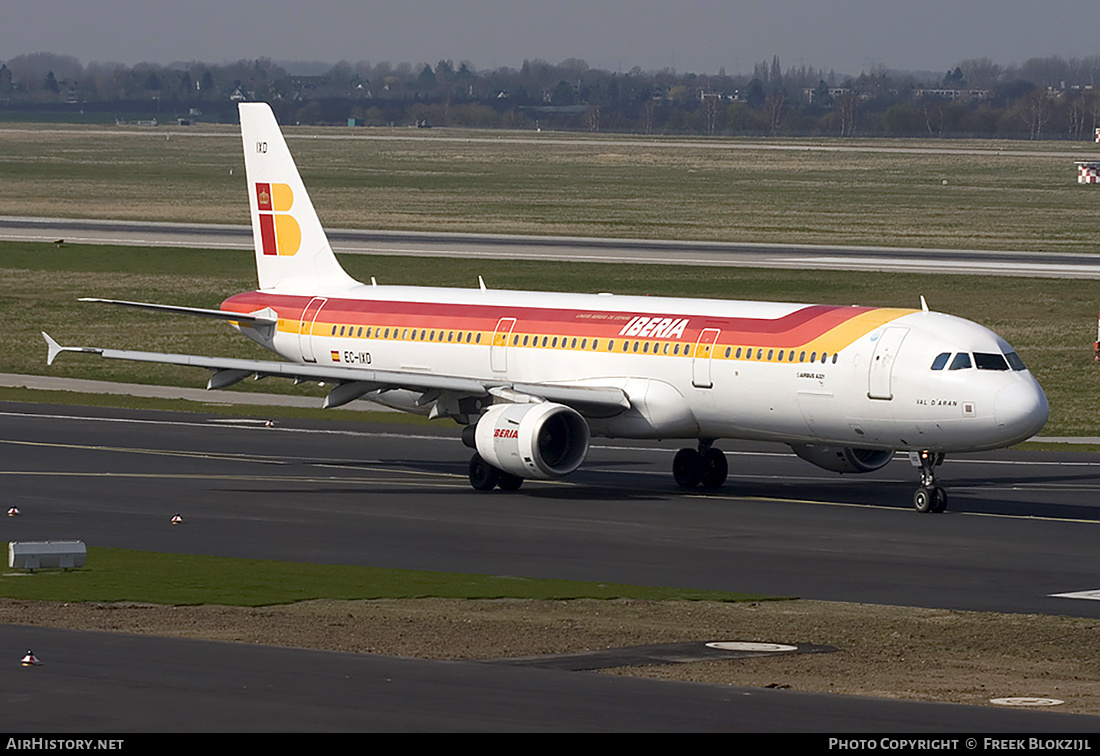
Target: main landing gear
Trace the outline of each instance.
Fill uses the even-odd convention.
[[[475,453],[471,458],[469,465],[469,479],[472,487],[477,490],[484,491],[489,491],[496,487],[506,491],[514,491],[519,489],[523,482],[523,478],[506,472],[495,467],[486,462],[479,454]]]
[[[947,503],[947,496],[943,488],[935,485],[934,468],[942,464],[944,457],[943,453],[935,453],[927,450],[923,450],[917,455],[920,468],[921,485],[914,494],[914,505],[917,511],[923,513],[932,512],[939,513],[945,511]]]
[[[676,482],[681,488],[690,489],[700,486],[707,488],[717,488],[723,486],[728,474],[728,464],[722,451],[712,446],[713,440],[699,440],[698,449],[684,448],[676,454],[673,463],[673,475]]]

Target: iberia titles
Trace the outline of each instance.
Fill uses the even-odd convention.
[[[680,338],[689,322],[688,318],[681,319],[638,316],[628,322],[620,331],[618,335],[623,336],[639,336],[651,338]]]

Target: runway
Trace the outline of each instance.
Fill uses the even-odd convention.
[[[1082,254],[917,249],[881,247],[837,247],[554,237],[371,231],[348,229],[326,229],[328,237],[336,253],[412,256],[455,256],[467,259],[517,259],[636,264],[669,264],[703,266],[907,272],[1055,278],[1100,279],[1100,257]],[[46,218],[0,217],[0,240],[50,242],[63,238],[67,243],[234,249],[252,249],[252,230],[247,226],[160,223]]]
[[[718,492],[684,493],[671,481],[671,460],[678,444],[596,441],[582,470],[560,483],[527,482],[516,495],[473,492],[465,478],[469,452],[452,428],[281,421],[272,429],[253,419],[7,404],[0,413],[0,441],[5,500],[28,514],[7,522],[12,541],[79,536],[92,545],[230,556],[754,592],[816,599],[988,611],[1100,616],[1100,601],[1053,598],[1053,594],[1100,589],[1100,567],[1093,558],[1100,527],[1100,462],[1091,454],[1003,452],[948,459],[938,477],[950,494],[947,514],[920,516],[911,508],[918,473],[901,457],[878,472],[844,477],[810,466],[779,445],[723,443],[730,460],[730,481]],[[183,530],[164,527],[173,513],[182,512],[191,525]]]
[[[944,515],[918,515],[909,506],[916,473],[903,459],[867,476],[844,478],[814,468],[778,447],[729,443],[731,481],[718,493],[685,494],[675,487],[668,470],[676,444],[597,441],[587,464],[565,483],[527,483],[518,493],[477,494],[464,480],[468,452],[451,429],[284,421],[269,429],[252,421],[197,415],[7,403],[0,406],[0,473],[7,503],[24,513],[5,522],[9,540],[80,538],[91,546],[230,556],[748,591],[843,601],[1100,617],[1100,602],[1051,595],[1100,588],[1094,547],[1100,523],[1100,465],[1091,454],[1001,453],[950,461],[941,469],[951,500]],[[13,661],[29,647],[52,661],[33,670],[32,687],[5,686],[5,715],[33,730],[65,729],[41,704],[58,690],[88,731],[392,729],[396,730],[563,730],[944,731],[1097,730],[1097,719],[1007,711],[612,678],[586,673],[246,647],[235,645],[43,630],[0,625],[0,645]],[[178,511],[188,519],[186,528],[171,528],[169,518]],[[251,693],[239,707],[231,696],[243,686]]]

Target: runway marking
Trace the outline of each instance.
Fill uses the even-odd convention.
[[[1049,597],[1092,600],[1100,601],[1100,589],[1096,590],[1091,590],[1053,594],[1050,594]]]
[[[836,507],[857,508],[865,508],[909,514],[913,512],[912,507],[898,506],[886,506],[875,504],[856,502],[846,502],[758,496],[739,496],[731,494],[711,493],[689,493],[684,495],[689,498],[720,499],[734,501],[805,504]],[[1023,515],[979,512],[961,512],[948,509],[949,514],[957,516],[990,517],[1017,520],[1063,523],[1100,525],[1100,520],[1027,514]]]

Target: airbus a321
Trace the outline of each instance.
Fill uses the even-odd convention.
[[[787,443],[800,458],[836,473],[865,473],[885,466],[897,451],[908,451],[921,472],[913,503],[918,511],[943,511],[947,498],[934,473],[945,454],[1004,448],[1038,433],[1048,417],[1048,403],[1040,386],[1007,341],[979,324],[922,308],[909,309],[498,290],[375,285],[354,281],[337,262],[269,105],[251,102],[239,106],[259,288],[227,298],[218,310],[107,300],[115,304],[222,319],[283,360],[235,359],[61,345],[44,333],[50,365],[60,352],[94,353],[106,358],[202,367],[212,371],[207,388],[223,388],[249,377],[279,376],[331,385],[323,406],[336,407],[359,398],[434,418],[451,418],[464,426],[462,438],[474,451],[468,469],[473,488],[516,490],[526,479],[558,479],[575,471],[585,460],[591,437],[688,440],[671,464],[675,482],[686,489],[722,487],[729,473],[725,456],[714,443],[720,439],[749,439]]]

